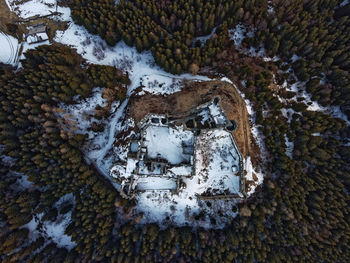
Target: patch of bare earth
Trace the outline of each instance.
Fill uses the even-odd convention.
[[[25,27],[22,25],[17,23],[19,19],[17,15],[15,13],[11,12],[8,6],[7,5],[5,0],[0,0],[0,30],[12,36],[20,39],[22,35],[22,33]]]

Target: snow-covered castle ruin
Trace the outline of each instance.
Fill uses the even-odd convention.
[[[148,191],[167,191],[178,194],[184,191],[190,191],[202,199],[232,199],[245,197],[245,191],[243,167],[243,159],[233,134],[237,125],[234,120],[228,120],[220,105],[220,97],[215,97],[211,102],[202,105],[180,116],[148,114],[138,123],[138,131],[130,141],[129,149],[126,162],[119,162],[111,168],[110,174],[120,185],[120,192],[123,197],[129,199],[134,198],[137,193]]]

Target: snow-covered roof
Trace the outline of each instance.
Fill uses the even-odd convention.
[[[40,33],[38,33],[32,34],[27,36],[27,41],[29,44],[45,41],[49,39],[47,34],[44,32]]]

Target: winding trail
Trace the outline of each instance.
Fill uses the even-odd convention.
[[[114,142],[114,137],[117,131],[120,131],[121,126],[121,122],[119,122],[120,119],[123,115],[125,109],[128,103],[130,97],[128,96],[113,114],[112,118],[108,125],[108,131],[109,129],[108,138],[106,142],[102,148],[98,150],[90,152],[89,155],[89,159],[93,159],[97,162],[101,161],[103,158],[111,148]]]

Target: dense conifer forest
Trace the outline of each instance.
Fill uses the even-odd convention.
[[[224,50],[228,45],[228,29],[233,28],[236,24],[241,23],[255,30],[255,36],[244,40],[247,47],[263,45],[270,56],[277,55],[292,68],[299,80],[308,82],[307,86],[314,99],[319,100],[322,105],[341,104],[348,107],[350,90],[348,73],[349,67],[349,6],[335,9],[342,1],[272,1],[274,8],[274,15],[268,15],[268,1],[264,0],[236,1],[202,1],[198,0],[168,1],[156,1],[152,0],[142,1],[122,1],[116,6],[113,0],[86,1],[75,0],[72,4],[73,10],[72,14],[77,23],[85,26],[91,33],[100,35],[108,44],[113,45],[122,39],[129,45],[135,45],[138,51],[150,49],[157,63],[167,71],[178,74],[185,71],[196,72],[202,67],[215,65],[219,59],[225,56]],[[213,31],[215,35],[203,44],[195,38],[207,35]],[[294,54],[299,57],[295,62],[289,63]],[[319,81],[326,76],[329,83],[324,84]]]
[[[162,229],[156,224],[138,224],[138,218],[123,218],[134,205],[133,201],[121,199],[117,190],[96,169],[84,159],[81,148],[88,135],[70,132],[70,124],[61,120],[61,105],[76,104],[76,98],[84,99],[90,97],[95,86],[110,89],[114,100],[124,101],[126,95],[126,87],[130,82],[126,73],[114,67],[89,64],[74,50],[62,45],[41,46],[26,53],[20,70],[0,69],[0,135],[1,153],[12,160],[2,160],[0,170],[0,262],[252,262],[350,262],[350,170],[349,127],[344,120],[320,111],[310,111],[299,92],[306,92],[323,107],[338,107],[350,119],[350,4],[338,8],[342,1],[324,0],[271,1],[263,0],[234,1],[214,0],[142,0],[119,1],[109,0],[76,0],[68,2],[75,22],[85,27],[91,33],[100,35],[111,47],[121,40],[140,51],[151,50],[157,64],[166,71],[176,74],[206,72],[246,83],[239,88],[251,102],[256,113],[256,122],[262,132],[268,157],[263,160],[266,171],[263,185],[248,199],[238,206],[243,212],[222,229],[211,229],[170,226]],[[39,234],[33,239],[27,225],[35,215],[41,214],[43,221],[54,221],[59,216],[70,212],[72,221],[65,231],[77,245],[72,249],[63,248]],[[265,61],[240,52],[229,37],[229,31],[240,23],[254,32],[254,36],[245,38],[242,44],[243,48],[264,48],[267,56],[278,57],[279,61]],[[299,83],[298,92],[283,92],[277,96],[270,86],[275,81],[278,85]],[[55,207],[56,201],[68,194],[73,194],[74,202]],[[295,144],[290,157],[286,152],[285,135]],[[21,187],[21,173],[25,174],[33,184],[28,188]],[[287,118],[283,113],[284,108],[292,108],[294,113]],[[197,38],[210,34],[210,38],[203,43]],[[269,10],[269,5],[273,5],[273,14]]]

